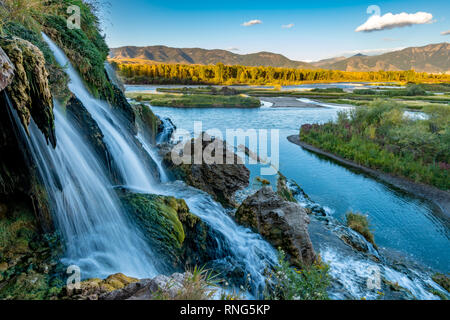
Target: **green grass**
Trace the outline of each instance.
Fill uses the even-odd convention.
[[[128,93],[127,97],[135,100],[148,102],[155,106],[182,107],[189,107],[204,108],[208,107],[225,108],[255,108],[260,107],[260,101],[255,98],[236,95],[230,96],[198,94],[181,95],[173,94],[159,94],[137,93]]]
[[[364,214],[348,212],[346,215],[346,223],[348,227],[362,235],[368,241],[375,246],[374,237],[373,233],[371,232],[369,222],[367,216],[363,215]]]
[[[413,181],[432,185],[444,190],[450,189],[450,106],[446,105],[428,104],[420,108],[430,116],[428,120],[409,120],[403,116],[405,106],[390,100],[377,100],[366,106],[361,106],[347,113],[340,113],[336,122],[330,122],[320,125],[303,125],[300,134],[300,139],[307,143],[360,164],[380,171],[407,178]]]

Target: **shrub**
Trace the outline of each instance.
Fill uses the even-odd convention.
[[[291,267],[287,260],[284,252],[280,249],[279,254],[279,265],[275,267],[273,272],[268,275],[268,282],[265,295],[266,299],[275,300],[329,300],[327,289],[330,284],[330,277],[328,273],[329,269],[328,265],[320,261],[320,257],[312,266],[304,266],[301,270]]]
[[[361,234],[368,241],[375,246],[374,237],[373,233],[371,232],[367,216],[364,215],[359,213],[354,213],[350,212],[346,214],[346,223],[348,227]]]

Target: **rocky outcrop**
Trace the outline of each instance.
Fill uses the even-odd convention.
[[[41,51],[29,42],[19,38],[11,37],[0,37],[0,46],[14,66],[14,78],[7,81],[12,81],[0,94],[0,201],[10,202],[15,196],[25,198],[30,210],[34,212],[40,223],[41,230],[51,231],[53,226],[50,211],[47,204],[45,191],[40,184],[26,147],[26,135],[21,133],[23,127],[28,133],[28,126],[32,118],[49,142],[55,147],[56,141],[54,131],[53,104],[47,78],[47,72],[45,68],[45,60]],[[18,122],[13,118],[19,118]]]
[[[235,218],[237,222],[259,233],[276,248],[280,248],[284,250],[289,257],[292,263],[300,267],[312,264],[315,260],[316,256],[308,232],[308,225],[310,221],[306,211],[299,204],[289,201],[283,199],[273,191],[271,187],[263,187],[244,201],[235,213]]]
[[[32,118],[48,140],[55,147],[56,141],[54,130],[53,103],[48,81],[48,74],[45,65],[45,60],[43,54],[36,46],[25,40],[13,37],[15,38],[0,38],[0,45],[6,53],[13,64],[15,68],[15,75],[12,84],[5,89],[11,99],[12,104],[17,111],[24,127],[27,131]]]
[[[69,288],[65,287],[61,295],[61,299],[82,300],[98,300],[103,295],[107,296],[112,293],[119,291],[119,292],[124,288],[130,286],[128,285],[139,283],[139,279],[129,277],[121,273],[117,273],[109,276],[105,279],[100,279],[96,278],[90,279],[83,281],[79,284],[79,288],[67,289]]]
[[[7,87],[12,82],[14,75],[14,66],[7,55],[6,54],[0,46],[0,91],[1,91]]]
[[[212,195],[215,200],[227,207],[235,207],[236,205],[233,196],[235,192],[248,186],[249,184],[250,171],[246,168],[242,159],[233,152],[227,152],[227,144],[223,141],[219,139],[215,139],[204,133],[200,137],[191,140],[179,148],[180,145],[174,147],[171,152],[167,152],[164,158],[163,163],[170,171],[176,179],[183,180],[189,185],[202,190]],[[175,163],[174,159],[184,157],[186,161],[179,163]],[[197,156],[201,158],[201,164],[195,164]],[[216,159],[205,159],[205,153]],[[195,150],[200,150],[201,147],[201,152],[195,152]]]
[[[151,279],[137,279],[128,277],[122,274],[115,274],[110,276],[104,280],[98,279],[92,279],[81,282],[79,289],[74,289],[71,291],[65,291],[61,296],[62,299],[82,300],[170,300],[181,299],[185,300],[190,299],[209,299],[217,291],[212,288],[208,287],[207,283],[201,279],[197,279],[189,272],[183,273],[175,273],[169,276],[163,275],[159,275]]]
[[[179,269],[188,265],[203,265],[215,255],[215,249],[216,243],[210,232],[209,227],[197,217],[191,213],[184,200],[172,197],[149,194],[140,194],[130,192],[124,189],[117,190],[124,207],[130,215],[131,218],[142,231],[146,239],[163,259],[168,262],[168,267]]]

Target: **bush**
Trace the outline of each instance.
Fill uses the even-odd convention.
[[[280,249],[279,254],[279,265],[275,267],[274,271],[268,276],[268,282],[265,295],[266,299],[273,300],[329,300],[327,289],[330,284],[330,277],[328,273],[329,269],[328,265],[320,261],[320,257],[312,266],[304,266],[301,270],[294,268],[292,268],[287,260],[284,252]]]
[[[350,212],[346,214],[346,223],[348,227],[364,236],[365,239],[375,246],[374,237],[373,233],[371,232],[367,216],[364,215],[359,213],[354,213]]]

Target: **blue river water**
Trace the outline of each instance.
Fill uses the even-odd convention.
[[[276,108],[264,107],[256,109],[187,108],[175,108],[151,106],[154,113],[163,118],[169,117],[177,127],[193,133],[195,121],[201,121],[203,129],[219,129],[225,134],[225,129],[275,129],[279,130],[279,169],[287,177],[296,181],[314,201],[328,208],[336,219],[344,221],[346,212],[357,211],[367,215],[372,226],[376,242],[378,246],[396,250],[425,265],[442,272],[450,272],[450,234],[448,222],[439,217],[433,205],[411,194],[407,194],[364,174],[343,166],[305,150],[287,140],[288,135],[298,134],[301,125],[307,123],[322,123],[336,118],[338,111],[349,107],[341,106],[322,108]]]

